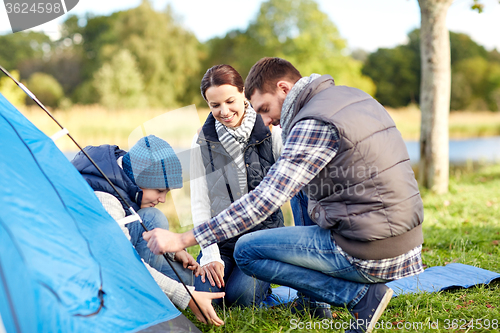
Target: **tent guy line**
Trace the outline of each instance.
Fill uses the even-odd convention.
[[[52,138],[58,138],[62,136],[67,135],[78,148],[89,160],[93,165],[101,174],[113,189],[120,197],[127,206],[132,215],[134,221],[139,221],[141,225],[146,232],[149,231],[138,214],[135,211],[128,202],[116,188],[106,175],[89,155],[82,148],[71,135],[67,129],[62,126],[59,122],[28,88],[18,81],[5,69],[0,64],[0,70],[7,76],[33,100],[60,128],[61,130],[53,135]],[[174,272],[204,318],[207,323],[210,323],[200,307],[198,303],[172,264],[170,259],[164,252],[163,256],[171,268]],[[97,312],[102,308],[104,300],[102,290],[100,290],[99,295],[101,302],[101,306]]]

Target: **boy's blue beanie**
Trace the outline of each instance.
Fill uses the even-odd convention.
[[[153,135],[149,135],[140,139],[123,158],[123,169],[129,178],[136,183],[137,187],[148,189],[174,189],[182,187],[182,168],[179,160],[171,146],[164,140]]]

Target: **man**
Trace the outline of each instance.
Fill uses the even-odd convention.
[[[423,206],[406,148],[399,132],[385,109],[369,95],[357,89],[336,85],[329,75],[304,77],[288,61],[277,58],[263,58],[252,67],[245,84],[246,96],[267,125],[281,125],[284,144],[283,153],[259,186],[214,218],[186,233],[179,235],[160,230],[153,230],[144,236],[153,252],[175,251],[198,243],[203,247],[238,234],[260,222],[302,189],[309,199],[308,213],[317,225],[261,231],[241,237],[236,246],[235,258],[242,271],[265,281],[292,287],[316,300],[339,306],[346,306],[354,317],[349,328],[354,332],[371,331],[392,297],[392,290],[385,286],[385,282],[419,273],[423,270],[421,257]]]

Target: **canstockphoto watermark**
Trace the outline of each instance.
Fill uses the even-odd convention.
[[[374,329],[379,330],[383,329],[388,330],[421,331],[429,331],[442,329],[449,330],[467,331],[473,329],[480,329],[487,330],[500,328],[500,320],[484,318],[479,319],[471,318],[462,318],[458,319],[430,320],[423,322],[400,321],[396,322],[384,321],[379,321],[374,324]],[[290,321],[290,330],[299,330],[333,330],[337,331],[344,330],[356,330],[362,327],[367,327],[369,323],[367,320],[349,320],[345,321],[326,319],[319,321],[301,321],[293,317]]]
[[[19,32],[48,22],[67,13],[71,10],[78,4],[79,0],[3,0],[10,23],[13,32]]]
[[[368,327],[369,321],[367,320],[348,320],[344,321],[338,320],[324,319],[320,321],[301,321],[293,317],[290,321],[290,330],[332,330],[336,331],[345,330],[343,331],[352,330],[359,330],[364,327]],[[384,329],[393,330],[391,329],[420,331],[421,330],[435,330],[439,329],[439,321],[430,322],[400,322],[394,323],[387,321],[380,321],[374,324],[374,329]]]

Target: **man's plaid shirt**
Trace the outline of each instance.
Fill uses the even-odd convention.
[[[318,120],[308,119],[299,122],[294,126],[288,136],[281,156],[258,186],[211,220],[197,226],[193,229],[195,237],[202,248],[222,240],[231,238],[251,228],[264,220],[289,200],[301,189],[307,184],[334,158],[339,148],[339,137],[336,127]],[[417,274],[423,271],[421,257],[421,245],[411,251],[398,257],[378,260],[365,260],[354,258],[341,251],[344,256],[361,271],[384,280],[391,280]]]

